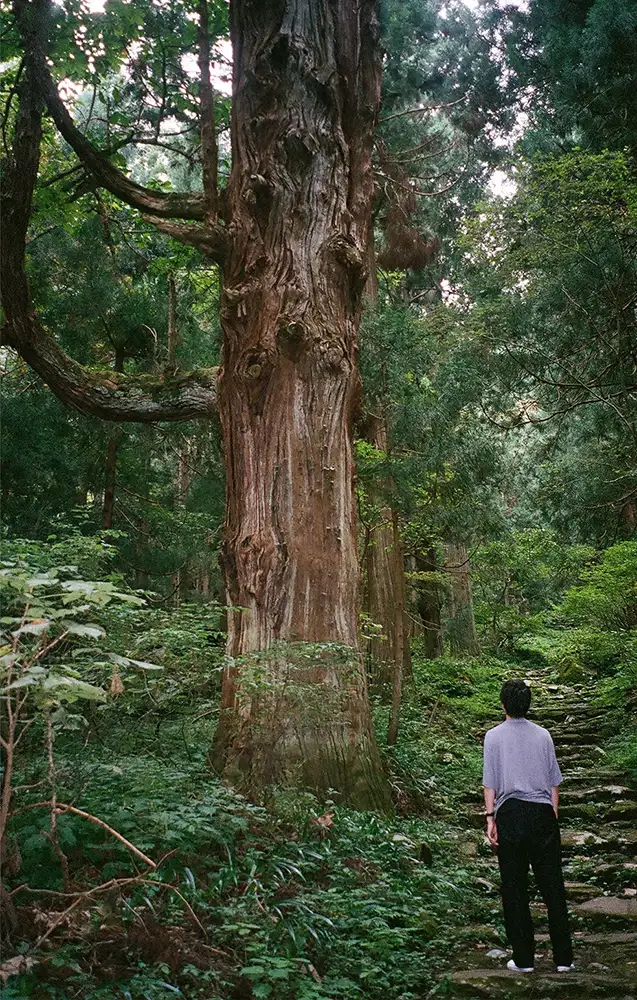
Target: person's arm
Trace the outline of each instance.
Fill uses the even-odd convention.
[[[553,786],[551,791],[553,808],[555,813],[556,818],[558,817],[559,805],[559,790],[558,786]]]
[[[559,785],[562,781],[562,775],[556,758],[553,740],[549,734],[548,738],[549,744],[549,780],[551,787],[551,793],[552,803],[556,818],[558,817],[559,803]]]
[[[484,744],[483,773],[483,784],[485,808],[487,819],[486,837],[493,848],[497,847],[498,837],[494,814],[495,810],[496,788],[498,781],[494,764],[494,755],[492,741],[492,730],[486,733]]]
[[[487,815],[487,820],[486,835],[489,842],[494,848],[498,846],[498,837],[494,814],[496,790],[488,787],[484,787],[484,794],[485,812]]]

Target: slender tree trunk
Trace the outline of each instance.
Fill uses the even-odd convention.
[[[167,332],[167,361],[169,365],[174,365],[176,361],[176,354],[179,343],[179,332],[177,318],[177,295],[175,279],[173,275],[169,275],[168,280],[168,309]]]
[[[425,642],[425,656],[429,659],[435,659],[442,655],[442,632],[440,599],[437,584],[433,583],[418,583],[417,609],[422,625],[422,629]],[[416,566],[419,573],[434,573],[437,569],[437,562],[435,549],[431,548],[425,554],[416,556]]]
[[[148,589],[150,580],[148,565],[150,559],[149,544],[149,524],[146,514],[148,505],[143,501],[140,506],[140,518],[138,534],[135,540],[135,558],[136,566],[135,575],[137,589]],[[139,487],[141,500],[146,502],[150,497],[151,469],[151,460],[154,432],[149,428],[141,428],[139,435],[144,462],[144,475]]]
[[[477,655],[480,651],[476,630],[472,599],[469,560],[466,545],[453,543],[445,545],[446,569],[450,576],[451,583],[450,600],[450,619],[449,628],[452,654],[460,655]]]
[[[394,537],[392,524],[394,513],[390,507],[386,507],[381,511],[382,522],[372,529],[365,548],[365,572],[364,607],[372,621],[382,627],[382,635],[367,640],[369,673],[374,685],[382,689],[394,676],[398,653],[396,645],[396,604],[397,590],[404,585],[404,566],[399,568],[393,555]],[[365,438],[374,447],[384,452],[388,450],[387,426],[384,417],[372,415],[366,421]],[[377,264],[373,236],[371,233],[368,249],[368,274],[365,293],[370,305],[375,306],[378,300]],[[411,673],[410,643],[403,641],[404,666],[407,673]],[[405,621],[402,626],[404,635],[409,633]]]
[[[413,584],[408,586],[406,601],[406,607],[408,610],[408,634],[410,639],[418,638],[423,635],[424,627],[419,612],[419,592]],[[413,553],[405,556],[405,568],[407,576],[416,572],[416,559]]]
[[[408,638],[410,631],[404,596],[406,590],[404,561],[395,559],[396,536],[393,525],[398,513],[389,506],[381,510],[382,522],[374,528],[365,552],[366,595],[366,610],[373,622],[382,626],[383,635],[368,640],[370,672],[374,685],[382,687],[393,679],[396,664],[400,662],[400,669],[406,677],[411,675],[411,659]],[[367,441],[379,450],[386,452],[388,448],[387,428],[383,418],[371,416],[367,421],[365,437]],[[396,616],[402,593],[403,620],[401,626],[403,641],[399,650],[396,644],[397,625]],[[402,552],[402,542],[398,533],[398,541]]]
[[[234,50],[233,167],[227,196],[235,239],[225,272],[221,314],[225,338],[218,400],[226,455],[227,511],[222,554],[229,606],[228,653],[232,658],[223,678],[222,713],[214,749],[215,762],[230,779],[255,795],[276,782],[298,781],[317,789],[336,788],[353,804],[387,807],[388,795],[375,746],[362,664],[357,645],[358,579],[353,482],[352,422],[359,392],[357,346],[373,190],[371,148],[381,86],[375,3],[370,0],[292,0],[285,4],[231,3],[231,29]]]
[[[392,679],[396,653],[395,641],[396,627],[396,562],[393,551],[394,542],[391,507],[384,507],[381,512],[381,522],[373,527],[365,553],[366,595],[366,610],[373,622],[382,627],[382,636],[368,639],[368,648],[371,678],[375,686],[382,687]],[[386,427],[382,417],[370,417],[365,428],[365,438],[374,447],[386,453],[388,447]],[[373,503],[376,499],[373,489],[370,498]]]
[[[113,433],[108,437],[105,468],[104,491],[102,517],[102,525],[104,529],[111,529],[113,525],[113,520],[115,500],[116,471],[117,465],[118,435]]]
[[[621,511],[621,521],[625,537],[630,538],[634,535],[637,524],[637,515],[635,501],[628,501],[623,507]]]
[[[102,515],[102,525],[104,529],[111,529],[113,525],[115,502],[117,465],[117,454],[122,434],[120,428],[114,428],[108,439],[105,470],[103,504]],[[115,355],[114,370],[119,373],[124,373],[124,350],[117,346]]]
[[[397,583],[396,592],[396,605],[394,639],[395,660],[394,664],[392,702],[387,740],[388,746],[394,746],[397,741],[402,696],[403,674],[403,663],[405,640],[405,589],[404,554],[399,529],[397,513],[394,509],[392,513],[393,559],[395,567],[394,576]]]
[[[185,436],[181,439],[178,449],[177,488],[176,502],[179,507],[185,508],[187,503],[191,477],[189,460],[190,456],[190,442]],[[188,573],[188,567],[181,566],[173,576],[173,605],[179,607],[187,591]]]

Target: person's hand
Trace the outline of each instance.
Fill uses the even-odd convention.
[[[488,817],[487,821],[486,838],[493,848],[497,848],[498,844],[498,833],[494,817]]]

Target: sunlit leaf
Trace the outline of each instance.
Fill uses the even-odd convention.
[[[40,635],[50,626],[51,622],[49,619],[37,622],[30,622],[22,626],[11,633],[15,637],[26,634],[33,635]]]

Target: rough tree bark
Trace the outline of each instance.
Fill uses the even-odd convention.
[[[450,575],[451,588],[450,593],[450,628],[451,652],[458,655],[478,655],[480,651],[476,630],[471,589],[469,558],[466,546],[462,543],[450,543],[445,545],[446,570]]]
[[[364,672],[357,644],[358,580],[353,487],[352,423],[358,397],[357,338],[365,281],[373,189],[371,151],[380,95],[380,64],[376,0],[232,0],[230,6],[234,64],[232,127],[232,168],[224,221],[219,221],[208,156],[202,195],[172,195],[143,189],[115,168],[76,128],[50,77],[40,26],[50,8],[46,0],[14,0],[28,55],[26,80],[35,81],[58,128],[97,182],[145,213],[162,232],[194,245],[223,268],[223,360],[218,382],[218,408],[224,435],[227,479],[227,515],[222,554],[229,604],[228,665],[223,678],[222,715],[213,755],[223,774],[257,796],[271,783],[298,781],[314,789],[336,788],[354,805],[388,807],[389,796],[373,737]],[[31,308],[24,272],[24,244],[30,199],[28,178],[19,176],[20,149],[9,182],[21,205],[11,221],[12,244],[5,255],[3,273],[10,276],[4,336],[70,405],[109,419],[151,421],[213,415],[215,400],[213,372],[157,381],[90,373],[69,359],[39,324]],[[38,169],[39,109],[31,88],[25,107],[23,155],[32,186]],[[203,150],[210,149],[210,94],[205,85],[210,63],[201,31],[199,52]]]
[[[235,236],[225,275],[221,315],[225,338],[218,394],[227,465],[227,519],[222,555],[230,605],[228,650],[236,663],[224,672],[222,715],[215,751],[220,768],[249,787],[297,777],[313,788],[337,787],[359,805],[384,804],[387,799],[374,744],[361,659],[357,649],[358,576],[353,485],[352,423],[359,392],[357,334],[362,305],[373,190],[371,150],[380,91],[377,14],[372,0],[293,0],[265,5],[231,3],[231,29],[234,43],[233,168],[227,197]],[[311,654],[293,648],[297,642],[317,644]],[[249,656],[271,649],[269,657]]]

